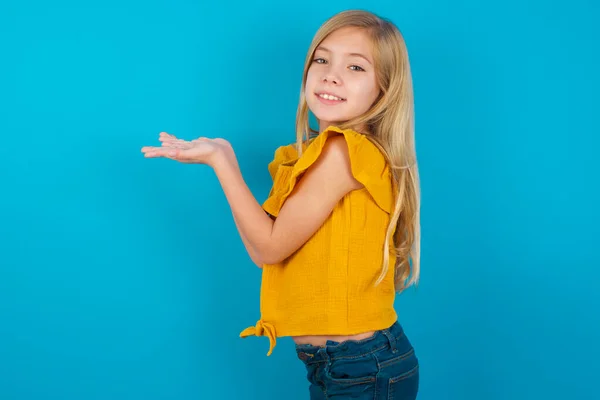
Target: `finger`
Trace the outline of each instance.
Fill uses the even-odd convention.
[[[172,142],[170,143],[163,143],[163,148],[176,148],[180,149],[189,148],[190,146],[190,144],[185,142]]]
[[[174,157],[179,161],[185,161],[190,159],[190,155],[188,149],[184,149],[178,149],[176,154]]]
[[[150,152],[160,152],[161,154],[167,151],[178,148],[184,148],[183,146],[179,145],[165,145],[167,146],[160,147],[152,146],[148,146],[142,147],[141,151],[145,153]]]
[[[164,155],[157,149],[150,149],[152,150],[147,150],[142,153],[144,153],[144,157],[148,158],[161,157]]]
[[[178,144],[187,143],[186,141],[179,139],[173,139],[167,138],[169,139],[158,139],[163,143],[161,144],[165,145],[173,144],[180,143]]]
[[[162,132],[159,134],[159,138],[166,138],[177,139],[175,135],[170,134],[166,132]]]
[[[152,150],[154,151],[148,151],[144,152],[144,157],[148,158],[161,157],[161,156],[158,151]]]
[[[145,153],[145,157],[151,158],[158,157],[165,157],[175,159],[177,159],[178,155],[180,151],[179,149],[165,149],[157,148],[157,149],[149,151]]]
[[[161,136],[160,138],[159,136],[159,141],[164,142],[187,142],[187,141],[182,139],[178,139],[174,137],[168,136]]]
[[[141,151],[145,153],[157,153],[162,154],[167,152],[171,150],[170,146],[161,147],[157,146],[145,146],[141,148]]]

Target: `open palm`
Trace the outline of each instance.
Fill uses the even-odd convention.
[[[220,138],[214,139],[203,137],[189,141],[183,140],[165,132],[160,132],[159,139],[163,144],[160,146],[144,146],[141,150],[144,154],[146,158],[154,158],[161,157],[173,159],[185,163],[193,163],[210,164],[216,153],[222,149],[231,147],[229,143],[225,140]]]

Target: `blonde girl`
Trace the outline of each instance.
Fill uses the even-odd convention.
[[[351,10],[334,15],[319,28],[308,51],[303,75],[296,121],[296,142],[276,148],[272,162],[267,166],[274,182],[268,198],[260,205],[244,182],[232,146],[224,139],[200,138],[187,142],[164,132],[160,133],[161,146],[141,148],[146,157],[166,157],[180,162],[205,164],[213,168],[229,203],[238,231],[251,259],[262,269],[260,317],[254,325],[242,331],[241,336],[266,336],[270,343],[268,355],[272,353],[278,337],[293,337],[298,358],[305,363],[311,399],[416,399],[419,381],[419,361],[394,309],[394,295],[419,281],[420,205],[419,183],[414,134],[413,88],[407,49],[401,33],[392,22],[367,11]],[[316,130],[309,125],[309,112],[319,122]]]

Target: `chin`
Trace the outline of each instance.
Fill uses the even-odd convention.
[[[324,112],[317,107],[318,108],[310,108],[311,112],[313,113],[317,120],[322,121],[342,121],[347,120],[347,118],[339,113],[328,112]]]
[[[316,117],[318,121],[325,121],[329,122],[329,125],[338,125],[345,121],[349,120],[350,119],[344,117],[338,116],[330,116],[326,115],[320,116],[315,114],[315,118]]]

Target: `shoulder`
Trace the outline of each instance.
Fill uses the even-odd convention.
[[[393,193],[391,169],[382,149],[366,135],[349,129],[344,130],[334,127],[330,127],[319,135],[311,145],[312,149],[307,149],[306,155],[310,161],[318,154],[323,155],[324,162],[337,179],[342,179],[347,182],[352,181],[365,187],[379,206],[390,214],[393,200]]]
[[[322,142],[320,154],[320,159],[328,161],[330,163],[342,163],[350,165],[349,158],[349,151],[348,142],[344,136],[340,134],[336,134],[328,137]]]
[[[320,175],[323,183],[327,180],[333,185],[357,189],[364,185],[367,180],[375,180],[380,179],[386,175],[385,160],[382,154],[374,143],[369,140],[365,135],[350,129],[343,130],[333,126],[326,129],[313,139],[295,164],[294,168],[298,173],[309,169]]]
[[[304,171],[307,172],[307,179],[313,180],[322,189],[329,189],[325,191],[346,193],[351,190],[359,188],[362,185],[356,180],[352,171],[352,165],[347,141],[343,135],[331,135],[316,147],[311,147],[311,145],[299,160],[295,167],[298,172]]]
[[[316,168],[339,168],[345,165],[350,172],[350,149],[354,147],[353,142],[355,142],[354,133],[349,131],[344,131],[331,127],[322,132],[317,136],[311,139],[296,163],[296,169],[305,169],[309,167]]]
[[[374,174],[380,173],[384,175],[388,172],[386,157],[378,145],[365,134],[349,129],[341,129],[334,126],[331,126],[318,135],[309,145],[302,157],[311,160],[323,155],[331,159],[349,164],[355,174],[365,173]]]
[[[377,145],[365,134],[349,129],[341,129],[335,126],[331,126],[314,138],[309,147],[323,148],[330,145],[335,150],[346,150],[346,152],[355,154],[361,158],[376,158],[385,159]]]
[[[273,177],[275,189],[264,205],[269,213],[276,216],[287,197],[291,194],[293,189],[303,181],[305,188],[310,188],[303,193],[316,193],[320,196],[327,195],[330,199],[335,199],[352,190],[366,187],[378,205],[386,212],[390,212],[392,192],[389,170],[382,154],[374,143],[363,134],[350,130],[342,130],[336,127],[330,127],[311,139],[298,158],[294,145],[283,146],[278,148],[276,153],[279,157],[270,164],[270,171]],[[293,160],[284,168],[278,168],[286,160]]]

